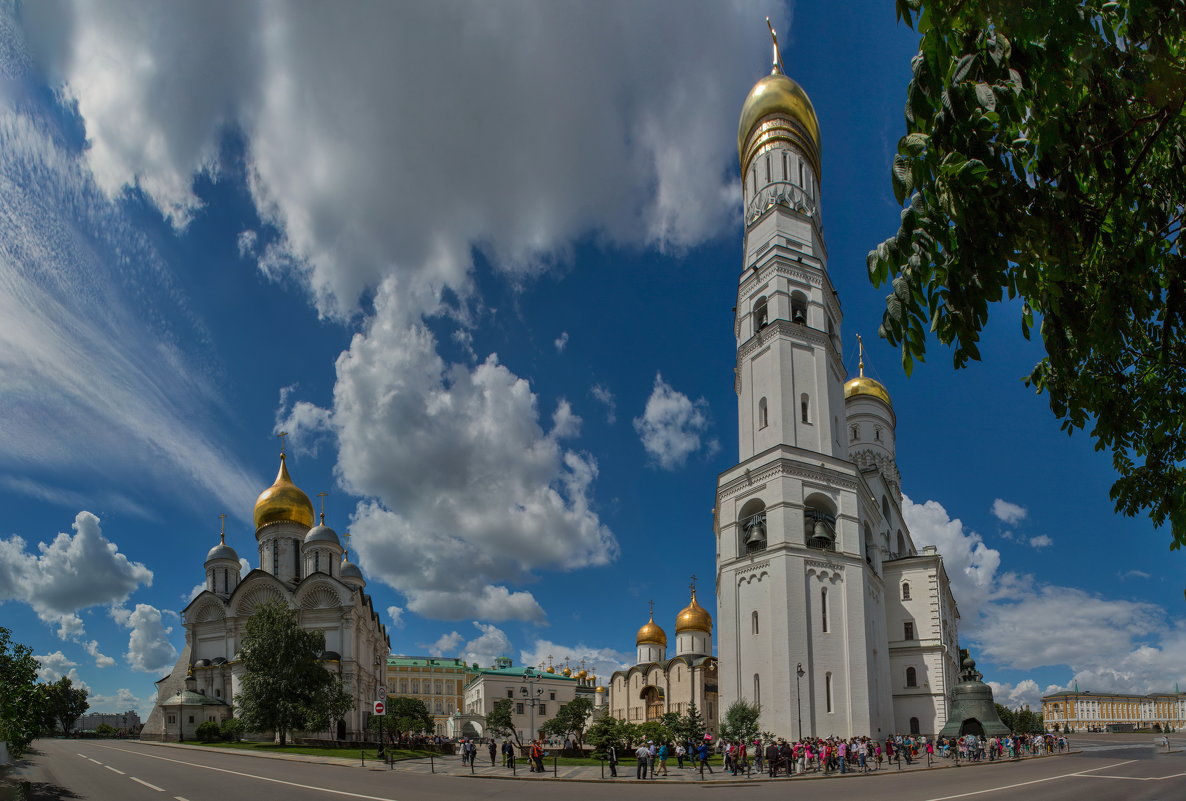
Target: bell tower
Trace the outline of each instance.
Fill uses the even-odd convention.
[[[831,281],[822,224],[820,130],[816,113],[804,89],[784,73],[774,26],[772,71],[753,86],[741,110],[738,139],[744,223],[744,246],[735,307],[735,388],[738,400],[739,463],[719,476],[714,515],[717,550],[717,588],[721,710],[740,698],[762,705],[761,728],[783,736],[877,733],[880,702],[870,703],[865,587],[858,473],[849,458],[840,331],[843,314]]]

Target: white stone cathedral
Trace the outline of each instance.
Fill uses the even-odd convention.
[[[325,668],[337,674],[355,701],[355,708],[329,732],[309,733],[311,737],[360,740],[373,700],[377,698],[390,648],[387,632],[364,589],[366,582],[359,567],[350,561],[336,532],[324,524],[324,512],[318,525],[314,526],[314,509],[307,495],[292,483],[282,451],[276,481],[259,495],[253,510],[259,565],[240,580],[240,561],[237,553],[225,543],[225,535],[208,553],[204,564],[205,587],[182,612],[186,643],[171,674],[157,682],[157,701],[142,731],[143,739],[190,739],[200,723],[232,716],[234,695],[239,691],[244,669],[237,658],[248,620],[256,607],[276,600],[296,610],[301,627],[323,631],[326,643],[320,659]]]
[[[717,550],[717,615],[721,713],[739,698],[761,704],[761,727],[782,736],[883,736],[896,732],[938,733],[946,721],[949,690],[958,681],[957,610],[940,554],[932,547],[918,553],[902,515],[900,478],[895,459],[895,411],[885,386],[863,374],[846,381],[841,349],[841,306],[829,276],[822,226],[820,128],[812,104],[801,87],[781,71],[776,44],[774,70],[755,84],[742,108],[738,138],[744,205],[744,251],[735,310],[735,388],[738,397],[739,463],[719,476],[714,515]]]

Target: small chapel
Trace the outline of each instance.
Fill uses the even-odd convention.
[[[300,627],[323,631],[326,648],[319,658],[325,668],[341,678],[345,690],[355,698],[355,707],[329,731],[304,733],[312,739],[362,740],[373,699],[378,698],[390,645],[387,633],[365,589],[367,583],[358,565],[351,561],[339,535],[325,523],[324,510],[316,522],[311,500],[291,479],[282,448],[278,474],[273,484],[258,495],[253,514],[258,565],[242,577],[240,555],[226,542],[225,527],[204,560],[205,587],[181,613],[186,642],[171,673],[156,683],[157,701],[141,733],[143,740],[176,740],[193,738],[200,723],[225,719],[234,715],[234,698],[244,674],[238,652],[252,612],[263,604],[278,601],[297,611]]]

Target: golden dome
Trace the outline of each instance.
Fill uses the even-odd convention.
[[[890,395],[884,385],[874,379],[862,375],[849,380],[844,387],[844,395],[846,399],[856,396],[869,396],[877,398],[892,407]]]
[[[567,677],[571,677],[572,673],[572,671],[569,667],[565,667],[562,672],[563,675]]]
[[[596,693],[605,693],[607,689],[603,686],[597,686],[595,690]]]
[[[639,629],[636,636],[636,645],[649,644],[657,644],[666,647],[667,643],[667,638],[663,629],[654,622],[652,613],[650,620]]]
[[[555,670],[553,666],[549,665],[546,669],[545,672],[550,674],[554,674]]]
[[[584,679],[588,677],[588,672],[583,669],[578,671],[576,675],[579,679]]]
[[[686,608],[681,611],[677,617],[676,630],[677,634],[687,631],[698,631],[711,634],[712,628],[712,619],[710,614],[699,605],[693,591],[691,602]]]
[[[740,117],[738,135],[738,145],[742,175],[747,172],[750,162],[767,143],[778,140],[790,143],[802,151],[814,168],[817,178],[820,174],[820,158],[821,138],[818,120],[812,104],[806,93],[799,84],[777,70],[756,82],[745,100]],[[768,124],[762,125],[763,121],[775,116],[783,120],[770,120]],[[786,125],[787,118],[793,122],[793,126]]]
[[[286,467],[285,456],[282,452],[279,471],[275,482],[258,496],[254,510],[254,523],[257,530],[271,523],[286,521],[295,522],[308,528],[314,525],[314,508],[307,495],[293,484]]]

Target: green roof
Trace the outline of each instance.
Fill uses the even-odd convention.
[[[214,705],[227,706],[226,702],[220,699],[209,696],[205,694],[187,689],[162,702],[160,706],[187,706]]]
[[[387,666],[406,666],[464,668],[468,667],[464,660],[453,658],[441,658],[425,656],[395,656],[387,658]]]

